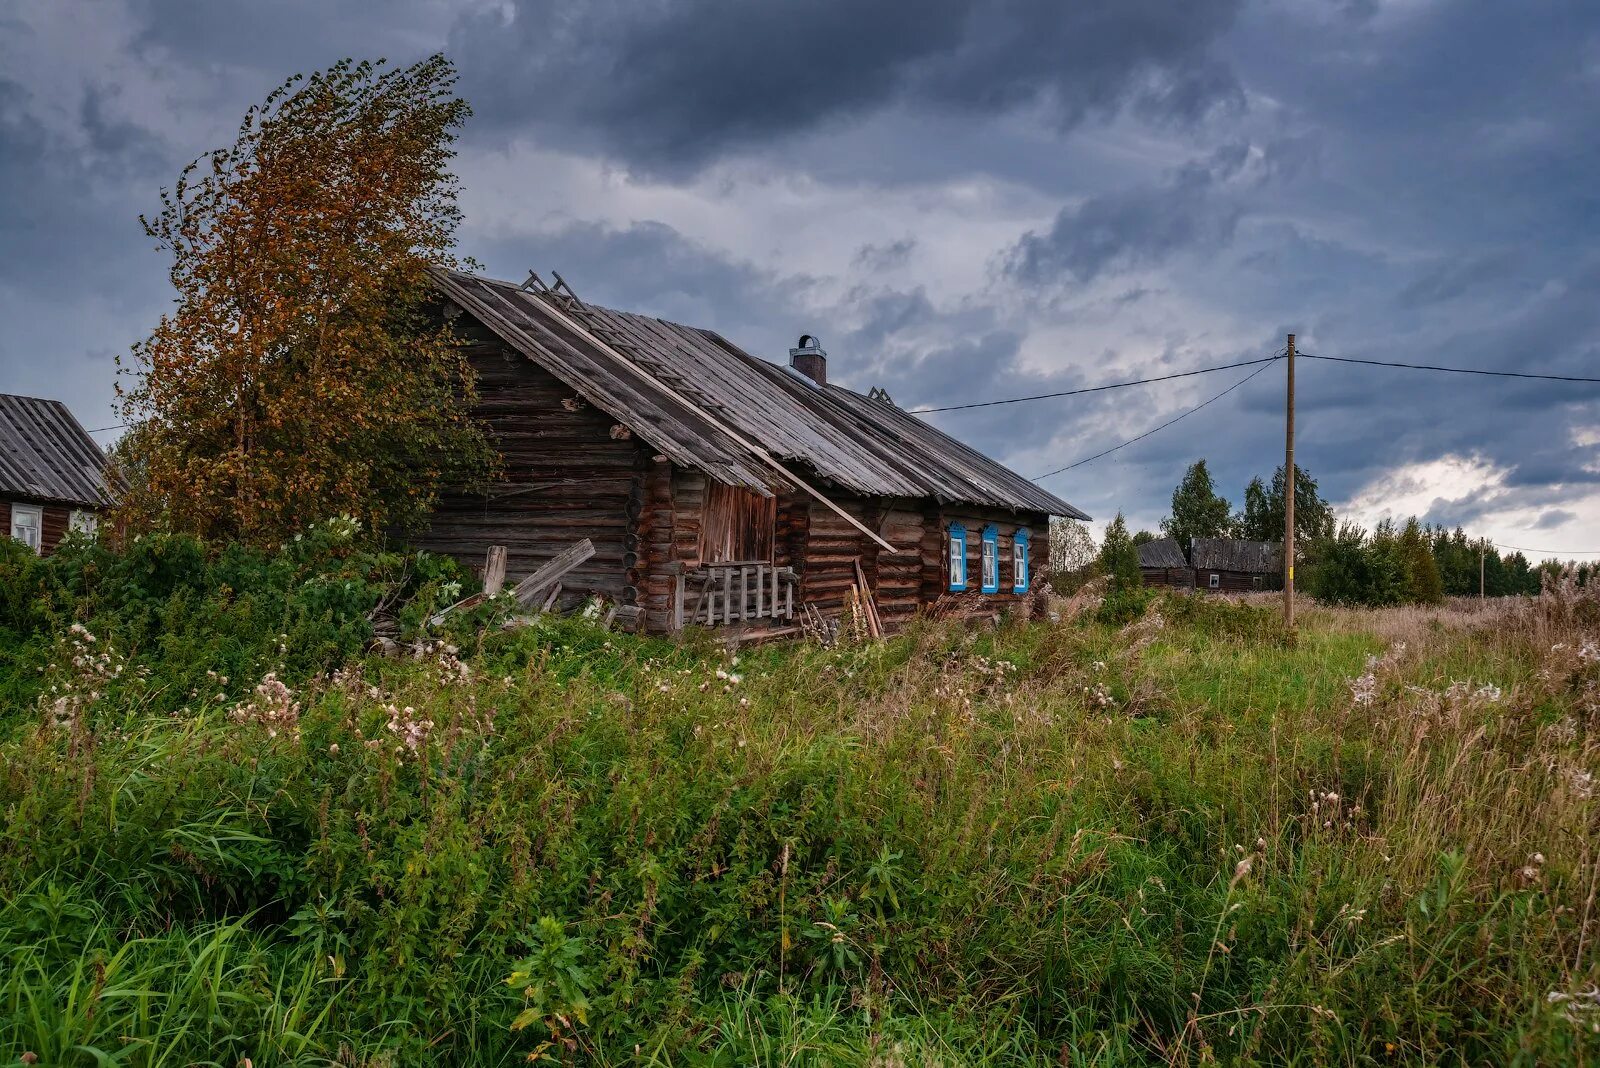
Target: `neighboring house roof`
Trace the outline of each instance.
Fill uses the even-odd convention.
[[[91,508],[110,507],[114,502],[103,453],[64,405],[57,401],[0,394],[0,496],[25,498],[78,505]]]
[[[719,482],[769,495],[787,486],[779,473],[761,458],[761,449],[778,461],[803,463],[825,482],[869,496],[926,498],[1088,519],[1083,512],[1007,468],[889,403],[834,385],[819,386],[798,373],[747,354],[715,332],[531,292],[515,284],[437,268],[434,273],[444,293],[509,344],[678,464],[702,471]],[[562,314],[579,323],[589,338],[561,321]]]
[[[1175,538],[1161,538],[1138,546],[1139,563],[1142,568],[1181,569],[1190,566]]]
[[[1274,542],[1265,542],[1236,539],[1197,539],[1193,541],[1190,557],[1193,565],[1197,570],[1212,571],[1230,571],[1263,574],[1274,573],[1281,567],[1281,544]]]

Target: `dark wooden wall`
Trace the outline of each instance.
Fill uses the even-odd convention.
[[[1158,586],[1188,588],[1194,586],[1194,571],[1188,568],[1141,568],[1144,586]]]
[[[0,499],[0,537],[9,537],[11,526],[11,503],[35,505],[42,507],[41,531],[41,555],[48,556],[55,551],[70,529],[70,518],[74,508],[69,505],[57,504],[17,498],[13,499]]]
[[[478,381],[477,416],[485,422],[505,462],[501,481],[482,494],[445,496],[436,509],[428,530],[415,540],[420,547],[456,557],[481,568],[489,545],[507,546],[507,578],[515,582],[581,538],[590,538],[596,555],[563,580],[563,602],[570,606],[589,592],[600,592],[628,604],[641,595],[640,537],[659,538],[659,483],[653,480],[653,454],[605,414],[577,398],[576,392],[467,318],[459,325]]]
[[[1194,588],[1210,592],[1250,592],[1262,590],[1269,590],[1273,588],[1272,577],[1245,572],[1222,570],[1216,571],[1196,568],[1193,573]],[[1209,583],[1211,574],[1219,575],[1219,586],[1214,591]]]

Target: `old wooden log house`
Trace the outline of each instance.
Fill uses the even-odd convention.
[[[102,512],[114,505],[115,497],[104,454],[63,403],[53,400],[0,394],[0,523],[10,536],[42,556],[51,554],[71,530],[93,531]]]
[[[1049,517],[1088,518],[1078,509],[894,405],[880,390],[868,397],[827,382],[826,355],[814,336],[801,337],[786,368],[749,355],[714,332],[583,303],[559,277],[549,287],[534,273],[521,285],[443,269],[435,272],[446,318],[453,322],[478,377],[478,413],[504,456],[503,480],[481,495],[453,495],[442,501],[421,546],[480,564],[491,546],[504,546],[509,579],[528,574],[579,539],[590,539],[595,553],[561,579],[567,603],[595,594],[636,610],[647,630],[663,633],[696,624],[772,633],[792,627],[804,611],[837,617],[862,588],[869,591],[882,626],[891,629],[945,594],[970,592],[974,602],[991,610],[1025,595],[1046,566]]]

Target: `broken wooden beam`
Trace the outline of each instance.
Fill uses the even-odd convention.
[[[591,539],[584,538],[564,550],[517,584],[513,591],[517,601],[529,606],[540,593],[595,555],[595,549]]]
[[[441,610],[428,619],[429,626],[438,626],[451,614],[458,611],[475,607],[485,600],[485,594],[480,593],[469,596]]]

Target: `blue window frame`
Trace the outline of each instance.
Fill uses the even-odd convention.
[[[998,592],[1000,588],[999,547],[999,536],[997,526],[989,525],[983,529],[981,544],[981,592],[988,594]]]
[[[1026,528],[1017,530],[1013,537],[1013,593],[1026,593],[1031,582],[1029,532]]]
[[[955,592],[965,591],[967,587],[966,531],[960,523],[952,523],[948,529],[948,540],[947,549],[950,591]]]

